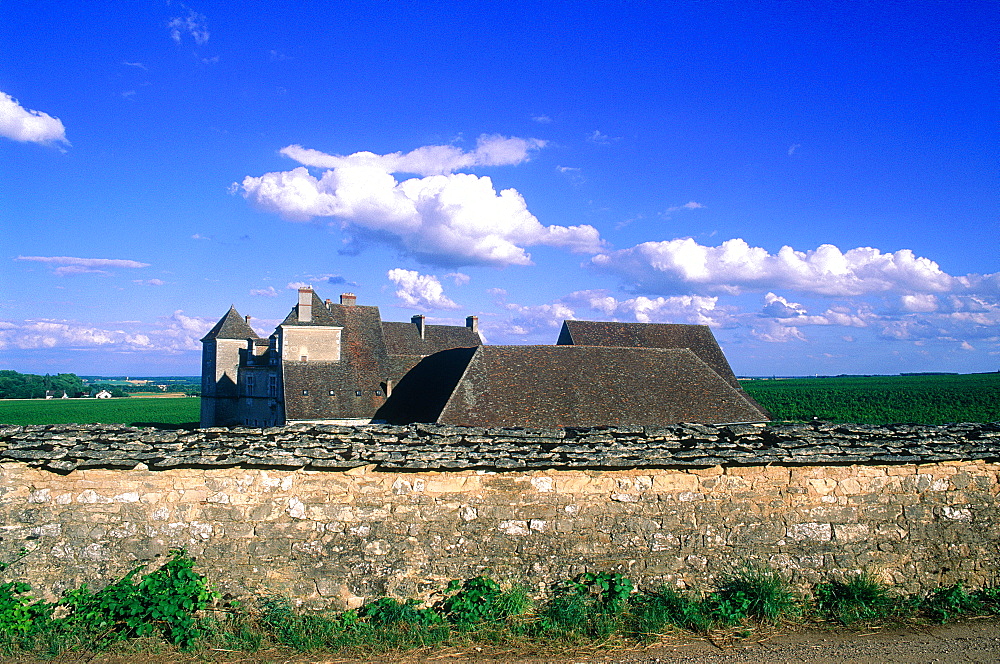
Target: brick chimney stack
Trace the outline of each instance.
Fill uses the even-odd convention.
[[[351,293],[343,293],[340,297],[340,304],[344,306],[355,306],[357,298],[355,294]]]
[[[417,326],[419,335],[421,339],[425,339],[425,316],[421,314],[412,316],[411,321]]]
[[[466,327],[471,329],[472,333],[478,333],[478,317],[473,315],[466,317]]]
[[[298,289],[298,295],[297,318],[300,323],[312,322],[312,300],[313,292],[311,287],[303,287]]]

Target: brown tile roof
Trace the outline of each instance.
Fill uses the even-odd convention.
[[[562,345],[593,346],[608,346],[669,349],[688,348],[700,358],[733,387],[741,389],[738,381],[710,328],[703,325],[636,323],[566,320],[563,324],[557,344]]]
[[[285,416],[286,420],[370,418],[385,400],[380,372],[369,367],[353,365],[341,362],[283,362],[282,368]],[[376,395],[376,391],[382,391],[383,396]]]
[[[312,292],[312,302],[311,321],[307,322],[300,322],[298,318],[298,305],[293,306],[290,312],[280,325],[304,325],[327,326],[338,326],[343,325],[337,319],[336,314],[327,309],[326,305],[320,299],[315,292]],[[372,309],[378,309],[374,307],[365,307]],[[335,306],[342,308],[340,304]]]
[[[420,421],[454,425],[497,427],[563,427],[574,426],[661,425],[682,422],[723,423],[767,420],[741,390],[734,389],[689,349],[564,346],[486,346],[427,357],[401,382],[380,413],[388,422],[401,423]]]
[[[409,371],[400,373],[401,379],[394,387],[392,394],[375,415],[375,419],[392,423],[435,422],[477,349],[473,348],[458,348],[439,352],[423,358],[412,356],[394,356],[402,361],[415,360]],[[401,364],[400,369],[406,368]]]
[[[408,355],[425,356],[445,349],[464,347],[473,347],[482,345],[481,337],[466,326],[425,325],[425,339],[420,338],[417,326],[411,322],[382,322],[388,355]]]
[[[285,414],[287,420],[371,418],[384,402],[387,381],[395,384],[426,355],[449,348],[482,344],[479,336],[466,327],[433,325],[425,326],[425,339],[421,340],[415,325],[411,323],[382,322],[378,307],[334,304],[326,305],[313,293],[312,320],[308,323],[299,323],[297,315],[297,306],[293,307],[283,325],[321,325],[342,327],[341,346],[341,362],[308,362],[286,361],[282,363],[284,378]],[[382,396],[376,395],[375,390],[381,391]]]
[[[241,316],[233,305],[229,310],[201,340],[202,342],[214,339],[260,339],[259,335],[252,329],[243,316]]]

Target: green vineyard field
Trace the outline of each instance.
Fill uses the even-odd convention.
[[[932,425],[959,422],[1000,422],[1000,373],[958,375],[857,376],[741,381],[743,388],[771,413],[776,420],[808,421],[813,419],[873,424],[910,423]]]
[[[116,399],[102,399],[0,400],[0,424],[26,425],[31,424],[97,423],[154,426],[162,428],[197,428],[200,417],[200,399],[196,397],[172,398],[150,398],[132,397]]]

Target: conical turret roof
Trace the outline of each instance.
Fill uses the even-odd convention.
[[[229,310],[209,332],[201,341],[203,342],[216,339],[260,339],[259,335],[253,330],[244,317],[240,315],[234,305]]]

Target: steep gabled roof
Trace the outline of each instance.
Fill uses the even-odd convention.
[[[481,346],[482,341],[478,334],[468,327],[437,325],[426,325],[424,339],[420,338],[417,326],[411,322],[383,322],[382,326],[386,342],[387,353],[391,355],[426,356],[445,349]]]
[[[215,339],[260,339],[259,335],[252,329],[243,316],[240,316],[234,305],[229,310],[207,334],[201,341],[203,342]]]
[[[688,348],[734,388],[741,389],[736,377],[709,327],[704,325],[641,323],[565,320],[557,341],[557,345],[600,346],[673,349]]]
[[[280,325],[313,326],[340,326],[342,325],[315,293],[311,291],[312,303],[311,320],[307,322],[300,322],[298,315],[298,305],[293,306],[291,310],[284,320]]]
[[[390,422],[426,422],[470,426],[558,427],[573,426],[660,425],[682,422],[719,423],[757,421],[768,419],[740,389],[733,388],[691,350],[679,349],[564,345],[560,346],[487,346],[439,353],[426,358],[403,379],[378,415]]]

